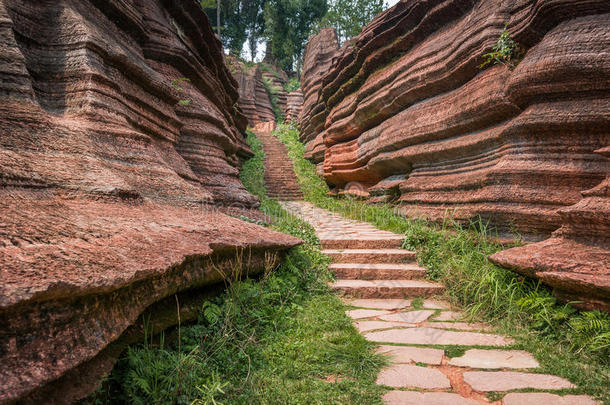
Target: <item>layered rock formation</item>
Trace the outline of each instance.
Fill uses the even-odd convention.
[[[285,114],[287,109],[287,93],[284,89],[284,85],[289,80],[288,76],[277,64],[266,62],[258,66],[261,66],[263,76],[270,85],[272,93],[276,96],[279,109]]]
[[[301,139],[308,144],[306,152],[309,158],[313,157],[316,162],[322,162],[325,148],[322,136],[326,114],[324,101],[320,96],[322,79],[331,67],[335,54],[339,48],[339,44],[337,34],[333,28],[323,28],[320,33],[309,39],[304,56],[301,84],[304,99],[302,109],[298,118],[301,129]]]
[[[610,172],[604,181],[590,190],[582,192],[583,197],[577,204],[557,211],[562,220],[562,226],[552,234],[551,238],[541,242],[506,250],[491,256],[490,259],[497,264],[508,268],[530,277],[535,277],[554,287],[555,294],[564,300],[574,302],[577,306],[587,309],[600,308],[610,313]],[[610,158],[610,145],[595,152]]]
[[[0,0],[0,46],[5,57],[0,60],[0,124],[3,130],[0,139],[0,325],[0,403],[69,403],[92,391],[103,374],[109,371],[122,348],[137,335],[136,321],[144,311],[172,304],[170,315],[156,322],[156,330],[176,323],[176,302],[184,298],[188,304],[200,289],[222,279],[230,269],[240,268],[246,273],[262,270],[270,253],[281,252],[300,241],[220,213],[233,207],[243,210],[255,208],[259,201],[245,190],[238,178],[241,160],[251,155],[243,136],[247,120],[234,108],[238,98],[236,84],[223,63],[220,45],[196,2],[170,0],[128,1],[66,0],[31,2]],[[181,313],[195,308],[186,304],[179,307]]]
[[[296,90],[287,94],[287,103],[285,113],[285,119],[288,121],[296,121],[301,111],[303,103],[303,94],[300,90]]]
[[[332,65],[315,74],[305,70],[304,83],[305,105],[301,116],[302,138],[307,144],[308,157],[322,166],[326,181],[339,188],[358,182],[367,188],[373,201],[397,201],[406,215],[421,215],[438,220],[449,212],[460,221],[481,217],[503,233],[519,233],[531,239],[542,239],[561,226],[567,213],[562,208],[581,203],[581,192],[602,183],[610,168],[608,161],[594,152],[610,143],[610,3],[602,0],[582,1],[521,0],[508,3],[470,0],[403,1],[378,16],[360,35],[332,54],[318,43],[333,43],[326,31],[311,40],[305,60],[332,60]],[[497,41],[506,27],[511,37],[527,51],[514,69],[503,64],[481,68],[483,57]],[[598,256],[582,253],[598,263]],[[581,226],[573,232],[584,232]]]
[[[266,62],[248,66],[243,62],[232,56],[227,56],[227,62],[231,71],[239,86],[239,106],[247,118],[249,126],[254,127],[264,122],[276,121],[271,96],[275,98],[279,111],[286,120],[296,120],[303,103],[303,94],[299,91],[288,93],[284,88],[289,79],[287,74],[275,64]],[[266,86],[263,80],[267,82]]]
[[[238,104],[241,110],[246,117],[249,125],[253,127],[258,124],[270,121],[275,121],[275,117],[271,102],[270,96],[263,82],[263,71],[256,65],[252,66],[248,66],[241,61],[234,57],[228,55],[227,62],[232,74],[238,84],[239,98]]]

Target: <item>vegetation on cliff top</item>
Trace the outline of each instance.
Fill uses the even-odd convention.
[[[234,55],[240,56],[244,50],[244,43],[248,44],[249,56],[253,62],[257,55],[259,44],[266,47],[265,59],[276,60],[284,71],[300,71],[305,46],[309,37],[323,27],[331,26],[336,29],[341,40],[347,40],[354,36],[384,8],[384,0],[367,1],[363,0],[201,0],[200,3],[216,31],[220,31],[220,36],[224,46]],[[220,22],[220,27],[216,26],[218,18]]]
[[[486,257],[505,248],[495,241],[486,225],[480,221],[466,226],[457,223],[449,217],[440,225],[421,219],[409,219],[396,214],[391,205],[372,205],[350,198],[333,198],[328,196],[329,188],[323,179],[317,175],[315,165],[303,158],[304,146],[298,139],[298,131],[292,123],[279,125],[274,134],[286,145],[305,198],[318,206],[357,220],[369,222],[382,229],[405,235],[404,247],[417,251],[419,263],[427,268],[429,277],[444,283],[447,288],[446,298],[469,314],[473,321],[486,321],[495,326],[499,332],[513,336],[517,342],[517,347],[532,352],[541,364],[540,372],[562,376],[577,384],[582,391],[610,402],[608,383],[610,379],[610,315],[599,311],[580,312],[568,304],[561,304],[552,295],[550,290],[534,281],[493,265]]]

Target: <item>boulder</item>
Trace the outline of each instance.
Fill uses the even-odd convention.
[[[194,316],[201,299],[229,274],[253,274],[272,264],[267,258],[279,255],[301,241],[224,214],[233,210],[255,213],[259,200],[247,192],[239,180],[240,163],[251,154],[244,137],[246,119],[234,106],[238,99],[237,85],[223,62],[222,50],[197,2],[170,0],[128,1],[66,0],[31,2],[0,0],[0,47],[4,56],[0,61],[0,124],[3,130],[0,139],[0,381],[0,403],[70,403],[92,392],[126,345],[140,336],[143,313],[151,313],[155,332]]]

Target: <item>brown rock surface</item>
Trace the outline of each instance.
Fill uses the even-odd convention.
[[[302,109],[298,119],[302,130],[301,134],[301,138],[305,143],[310,143],[323,128],[325,116],[324,113],[324,105],[319,96],[323,77],[331,66],[335,52],[339,49],[339,44],[337,34],[333,28],[324,28],[316,35],[311,38],[308,43],[304,54],[303,69],[301,78],[301,82],[304,100]],[[308,145],[308,154],[312,150]]]
[[[563,226],[553,233],[551,238],[542,242],[506,250],[493,255],[489,258],[495,263],[531,277],[536,277],[553,287],[555,295],[567,301],[575,301],[577,306],[586,309],[600,308],[610,313],[610,174],[599,185],[582,193],[583,198],[575,205],[558,210]],[[601,155],[610,158],[610,146],[596,151]]]
[[[300,89],[295,91],[294,91],[287,94],[287,103],[285,111],[285,117],[286,121],[296,121],[301,111],[303,103],[303,95]]]
[[[450,210],[456,219],[466,221],[480,216],[504,235],[515,231],[531,240],[542,240],[564,224],[551,241],[518,250],[511,256],[495,256],[496,262],[536,276],[557,287],[561,296],[580,299],[589,294],[594,307],[608,301],[608,210],[604,179],[610,170],[610,163],[594,151],[610,145],[610,57],[610,2],[599,0],[581,2],[574,0],[522,0],[511,2],[472,0],[418,1],[403,1],[375,18],[357,37],[333,53],[320,45],[332,42],[327,34],[312,38],[304,59],[329,61],[321,71],[304,69],[303,90],[305,98],[301,121],[302,140],[307,143],[307,157],[320,166],[327,181],[338,190],[360,183],[367,189],[372,202],[396,201],[405,215],[422,215],[438,221]],[[482,57],[496,42],[506,25],[511,36],[527,50],[514,70],[501,64],[481,69]],[[582,199],[581,192],[593,188],[595,195]],[[592,226],[594,237],[586,235]]]
[[[5,57],[0,60],[0,127],[0,281],[0,403],[69,403],[92,391],[103,374],[111,368],[124,344],[125,336],[143,312],[173,295],[217,282],[232,267],[241,267],[245,274],[262,270],[267,252],[280,252],[300,242],[296,239],[221,214],[232,207],[248,211],[259,203],[239,182],[240,161],[251,154],[243,136],[245,118],[233,108],[238,98],[235,82],[224,65],[220,46],[197,3],[166,0],[105,2],[74,0],[34,2],[0,0],[0,46]],[[175,309],[170,316],[159,322],[160,328],[175,324]]]
[[[258,65],[252,66],[248,66],[237,58],[232,56],[227,56],[226,59],[230,70],[238,85],[239,97],[238,103],[241,110],[246,117],[248,124],[252,127],[264,122],[275,121],[275,117],[272,106],[270,97],[263,83],[263,72]]]

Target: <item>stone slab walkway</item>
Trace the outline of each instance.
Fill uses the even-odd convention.
[[[469,322],[459,310],[452,309],[449,304],[433,297],[443,292],[443,286],[423,280],[426,271],[415,264],[415,253],[400,249],[403,236],[379,230],[369,224],[349,220],[304,202],[286,201],[282,203],[286,210],[308,222],[316,229],[323,249],[335,262],[331,267],[338,279],[332,286],[339,292],[350,307],[346,314],[354,320],[354,325],[366,339],[380,344],[378,351],[388,356],[390,365],[378,375],[377,383],[389,388],[383,399],[387,405],[465,405],[486,404],[509,405],[588,405],[598,403],[586,395],[560,395],[553,391],[575,388],[572,383],[560,377],[537,373],[538,363],[529,352],[510,349],[514,339],[489,332],[494,329],[489,325]],[[502,398],[494,402],[486,395],[491,392]]]
[[[271,197],[278,200],[289,200],[302,199],[303,196],[295,174],[293,170],[292,162],[288,157],[288,153],[282,142],[270,133],[275,127],[274,122],[268,122],[256,127],[254,131],[261,142],[265,156],[265,179],[267,194]]]

